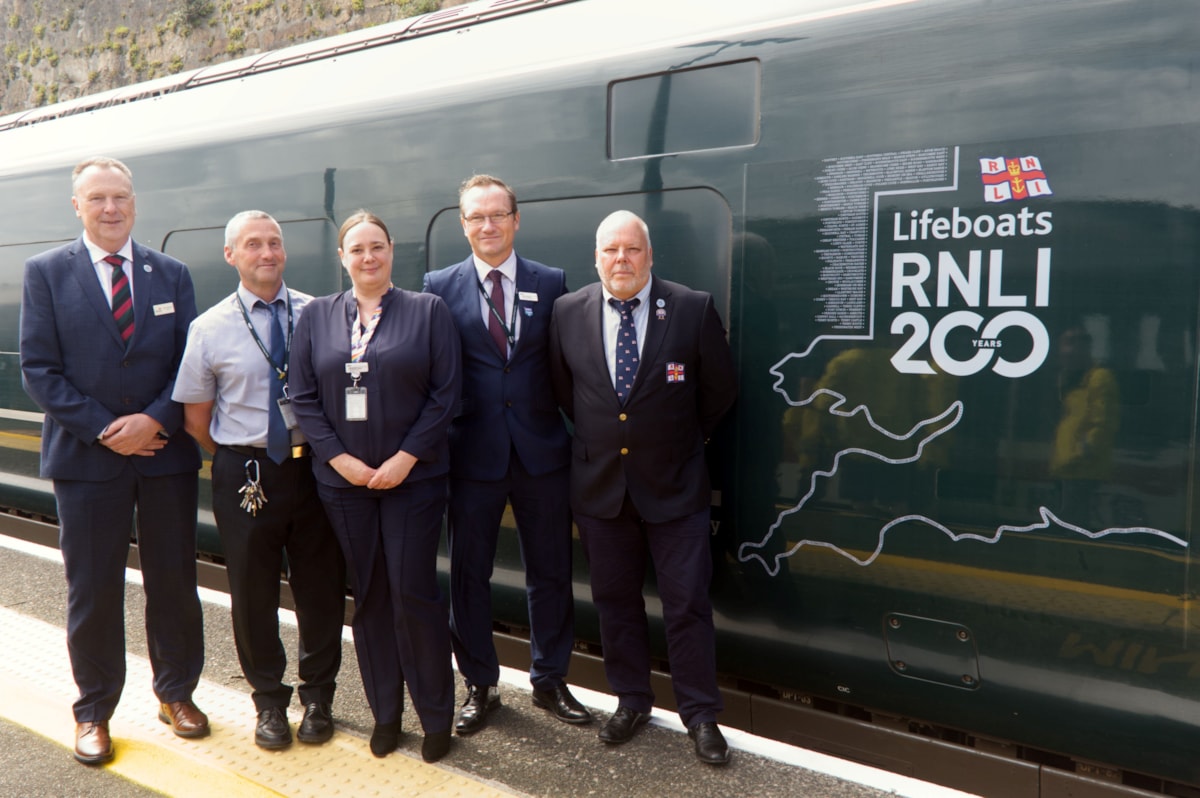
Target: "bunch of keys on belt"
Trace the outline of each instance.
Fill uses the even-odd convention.
[[[268,501],[260,484],[259,463],[254,459],[245,461],[245,471],[247,483],[237,491],[243,495],[240,505],[242,509],[254,516],[257,512]]]

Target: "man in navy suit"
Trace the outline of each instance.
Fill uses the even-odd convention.
[[[499,663],[493,643],[490,582],[505,503],[511,501],[525,568],[531,642],[532,702],[568,724],[590,723],[592,714],[576,700],[565,683],[573,642],[573,610],[570,509],[567,501],[569,437],[552,393],[547,358],[547,335],[553,301],[567,291],[564,272],[518,256],[512,245],[521,220],[514,191],[494,176],[477,175],[462,183],[459,198],[462,227],[473,252],[464,262],[425,275],[425,290],[442,297],[450,309],[461,337],[463,378],[461,409],[450,427],[451,471],[448,519],[451,572],[451,624],[454,653],[469,692],[454,727],[461,736],[483,728],[489,713],[501,704],[498,689]]]
[[[606,676],[618,699],[618,709],[598,734],[606,744],[626,743],[649,719],[654,700],[650,679],[649,632],[642,591],[648,561],[653,562],[662,605],[671,675],[678,711],[702,762],[719,765],[729,761],[728,747],[714,719],[723,707],[715,673],[715,640],[709,591],[712,569],[709,539],[711,491],[705,457],[705,443],[736,398],[735,368],[712,295],[650,276],[654,258],[645,221],[626,210],[607,216],[597,231],[595,256],[600,280],[555,301],[550,332],[551,369],[556,397],[574,426],[570,486],[571,505],[589,563],[593,600],[599,615]]]
[[[86,764],[100,764],[114,756],[108,725],[125,683],[124,573],[136,509],[138,550],[146,596],[146,628],[160,718],[182,738],[208,735],[208,720],[191,700],[203,667],[203,627],[196,585],[195,546],[199,457],[194,441],[182,430],[182,407],[170,399],[189,324],[196,315],[192,281],[183,263],[133,241],[130,236],[136,213],[130,169],[116,159],[97,157],[80,162],[72,173],[73,205],[85,229],[80,239],[30,258],[26,263],[20,323],[20,359],[25,390],[44,411],[40,474],[53,480],[68,589],[68,648],[77,687],[75,758]]]

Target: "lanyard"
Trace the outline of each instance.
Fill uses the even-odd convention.
[[[356,314],[352,327],[351,344],[351,362],[359,362],[364,359],[367,346],[375,333],[381,317],[382,307],[382,302],[372,313],[365,330],[360,323]]]
[[[482,284],[477,277],[477,285],[486,302],[490,312],[504,330],[509,348],[516,347],[516,317],[518,306],[518,292],[514,283],[512,307],[510,313],[511,325],[507,325]]]
[[[287,377],[293,328],[293,309],[289,294],[287,304],[287,334],[283,364],[276,364],[252,324],[249,314],[240,296],[235,292],[235,296],[244,321],[254,340],[267,361],[276,371],[279,379],[284,381]],[[275,324],[275,315],[272,311],[271,323]],[[270,311],[269,305],[266,310]]]

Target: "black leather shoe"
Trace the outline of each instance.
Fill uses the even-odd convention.
[[[598,736],[601,741],[610,744],[621,744],[630,741],[638,729],[650,720],[651,714],[638,712],[627,707],[620,706],[610,719],[600,730]]]
[[[255,733],[255,742],[259,747],[270,750],[276,750],[288,747],[292,742],[292,736],[285,710],[280,707],[270,707],[259,712]]]
[[[451,734],[449,730],[441,732],[425,734],[422,746],[422,757],[425,762],[434,762],[439,760],[447,754],[450,748],[451,742]]]
[[[714,765],[722,765],[727,763],[730,757],[727,744],[716,722],[702,722],[688,729],[689,736],[693,739],[696,756],[704,763]]]
[[[312,702],[306,705],[304,716],[297,730],[296,738],[301,742],[308,744],[318,744],[326,742],[331,739],[334,731],[334,726],[331,715],[330,705],[317,702]]]
[[[496,686],[483,687],[469,685],[467,697],[461,709],[455,725],[455,731],[460,735],[467,735],[482,729],[486,724],[487,715],[501,705],[500,695]]]
[[[590,723],[593,719],[591,713],[575,699],[565,684],[560,684],[551,690],[545,691],[534,689],[532,693],[532,702],[534,706],[550,711],[556,718],[566,723],[582,725]]]
[[[399,745],[399,740],[401,732],[401,721],[384,724],[375,724],[370,738],[369,745],[372,754],[377,757],[383,757],[395,750]]]

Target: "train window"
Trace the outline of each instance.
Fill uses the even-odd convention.
[[[342,270],[337,257],[337,229],[328,218],[280,222],[288,258],[285,278],[289,287],[318,296],[342,290]],[[171,231],[164,240],[162,251],[187,263],[195,287],[197,306],[201,312],[232,292],[237,283],[236,275],[224,258],[224,226],[209,228]]]
[[[24,263],[29,257],[69,242],[69,240],[45,241],[34,244],[17,244],[0,246],[0,352],[16,352],[18,345],[18,317],[22,294]]]
[[[722,148],[754,145],[758,138],[760,69],[758,61],[747,60],[710,66],[681,70],[614,82],[609,87],[608,129],[609,157],[614,161]]]
[[[36,413],[40,410],[25,393],[20,384],[18,347],[19,343],[18,322],[22,292],[25,260],[32,256],[65,243],[70,240],[44,241],[33,244],[17,244],[0,246],[0,418],[27,418],[20,413]]]
[[[626,194],[519,202],[520,226],[515,243],[518,254],[566,270],[568,287],[573,290],[597,280],[594,257],[596,228],[607,214],[622,209],[634,212],[646,221],[651,235],[654,274],[712,293],[724,319],[729,306],[732,214],[723,197],[710,189],[688,189],[662,192]],[[433,270],[461,262],[470,254],[456,207],[444,209],[436,215],[429,229],[428,268]]]

